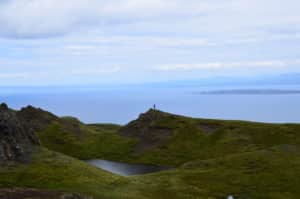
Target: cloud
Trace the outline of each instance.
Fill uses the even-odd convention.
[[[106,65],[108,66],[88,67],[83,67],[79,66],[75,67],[57,69],[59,68],[47,69],[36,68],[36,70],[32,69],[34,68],[28,69],[27,67],[23,67],[23,69],[15,70],[17,67],[9,69],[6,68],[7,72],[0,72],[0,82],[2,86],[7,85],[53,85],[61,85],[84,84],[104,82],[113,82],[119,79],[118,77],[118,73],[121,72],[121,68],[117,66],[112,66]]]
[[[188,79],[197,78],[205,75],[221,75],[225,74],[241,76],[256,72],[261,73],[299,72],[300,22],[300,0],[196,0],[51,0],[0,0],[0,54],[1,84],[25,84],[30,83],[38,85],[41,81],[47,84],[54,84],[64,82],[91,82],[112,81],[121,82],[178,79]]]
[[[79,70],[79,69],[72,70],[67,74],[75,75],[96,76],[106,74],[106,75],[109,74],[116,73],[121,71],[121,68],[117,66],[113,66],[111,67],[101,67],[97,68],[83,69]]]
[[[277,28],[299,24],[300,20],[300,15],[298,11],[300,4],[298,0],[286,0],[283,4],[282,0],[233,0],[229,1],[225,0],[191,0],[187,1],[183,0],[111,0],[109,1],[99,0],[6,0],[0,2],[0,33],[2,36],[15,38],[36,38],[53,37],[75,32],[86,31],[93,29],[100,31],[104,31],[122,25],[130,27],[133,26],[143,28],[139,31],[148,31],[150,27],[153,30],[162,32],[166,31],[175,32],[198,33],[231,34],[235,31],[249,31],[252,29],[261,29],[261,27],[273,27]],[[137,29],[131,29],[132,32]],[[125,31],[126,27],[122,30]]]
[[[0,79],[10,79],[14,78],[12,79],[27,78],[28,76],[28,74],[26,73],[0,73]]]
[[[16,38],[35,38],[59,36],[74,31],[78,31],[78,29],[93,25],[109,24],[115,21],[123,21],[132,19],[136,17],[150,17],[159,16],[161,12],[165,11],[178,4],[171,1],[167,1],[153,0],[149,1],[141,0],[114,0],[110,1],[88,0],[15,0],[0,1],[0,18],[1,34],[4,36]]]
[[[1,31],[2,35],[10,37],[21,38],[49,37],[61,35],[68,32],[72,30],[76,24],[81,22],[82,19],[86,24],[88,21],[88,15],[83,13],[85,12],[89,13],[88,10],[88,4],[83,1],[77,0],[72,1],[46,0],[10,0],[0,3],[0,19]]]
[[[284,61],[272,60],[268,60],[266,61],[252,61],[232,62],[212,62],[208,63],[188,64],[173,64],[161,65],[156,68],[157,70],[164,71],[179,71],[198,70],[210,70],[231,69],[237,69],[256,68],[260,69],[271,68],[281,68],[293,63],[298,63],[298,61]]]
[[[213,43],[209,41],[205,38],[197,37],[186,37],[164,36],[108,36],[106,37],[96,37],[91,39],[83,38],[82,40],[72,41],[70,42],[80,42],[76,45],[70,44],[64,46],[64,50],[77,51],[89,51],[94,50],[98,47],[109,46],[116,46],[114,45],[123,46],[143,46],[141,45],[147,46],[167,48],[172,47],[198,47],[214,45]]]

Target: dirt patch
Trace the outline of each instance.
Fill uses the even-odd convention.
[[[154,149],[164,145],[171,136],[172,133],[170,129],[165,128],[162,128],[158,129],[148,129],[150,130],[143,133],[139,135],[139,143],[136,145],[135,149],[134,154],[140,154],[146,151]]]
[[[203,132],[207,134],[211,134],[215,132],[219,127],[217,125],[209,124],[199,124],[198,126]]]
[[[172,128],[163,127],[155,124],[166,117],[170,117],[170,115],[156,110],[150,110],[145,113],[140,115],[140,117],[136,120],[131,122],[127,125],[123,127],[119,130],[120,135],[137,139],[138,142],[134,149],[133,154],[140,154],[145,152],[159,147],[165,145],[172,135]]]
[[[92,199],[92,197],[89,197],[83,196],[79,194],[75,194],[71,193],[72,194],[53,191],[49,191],[33,189],[20,189],[14,188],[16,189],[0,189],[0,199],[46,199]]]

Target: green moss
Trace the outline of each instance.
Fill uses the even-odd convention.
[[[133,147],[132,147],[136,142],[134,139],[124,138],[115,133],[114,128],[119,128],[118,126],[114,126],[110,125],[106,127],[105,125],[101,125],[101,132],[99,129],[100,125],[93,128],[83,125],[80,126],[83,135],[77,135],[71,132],[66,131],[59,122],[52,122],[43,132],[38,132],[38,136],[41,141],[42,145],[52,150],[56,151],[81,159],[86,159],[101,158],[105,159],[118,160],[129,155]]]
[[[112,124],[88,124],[87,126],[94,130],[95,131],[99,133],[99,132],[106,133],[116,133],[121,127],[120,125]]]
[[[136,185],[136,189],[140,190],[144,190],[149,198],[163,198],[169,195],[173,198],[208,198],[221,199],[225,198],[229,195],[234,195],[235,198],[244,199],[252,198],[259,199],[283,199],[287,198],[292,199],[296,199],[300,197],[300,162],[299,151],[292,153],[284,151],[281,149],[274,149],[258,151],[226,156],[222,158],[206,160],[199,160],[188,163],[182,168],[161,173],[134,177]]]
[[[155,130],[155,128],[159,129],[163,126],[172,129],[172,135],[168,141],[163,145],[159,147],[145,152],[135,157],[137,162],[160,164],[174,166],[178,166],[188,161],[196,159],[211,159],[221,157],[232,154],[255,151],[262,149],[266,149],[274,146],[286,144],[291,145],[300,146],[300,138],[299,134],[300,130],[300,125],[284,124],[270,124],[249,122],[237,121],[228,121],[214,120],[196,119],[177,116],[169,116],[151,124],[151,128]]]
[[[0,168],[0,187],[26,187],[42,189],[57,190],[68,192],[77,192],[93,196],[97,199],[107,198],[116,199],[126,198],[135,199],[148,199],[153,198],[162,199],[166,198],[181,199],[199,198],[200,199],[222,199],[232,194],[235,198],[244,199],[252,198],[259,199],[298,199],[300,196],[300,149],[289,146],[277,146],[270,149],[225,156],[221,158],[205,160],[196,160],[189,162],[177,169],[158,173],[126,178],[114,175],[99,169],[90,166],[78,160],[53,152],[43,149],[37,149],[34,153],[30,164],[19,164],[11,163]]]
[[[128,183],[125,178],[109,173],[91,166],[83,162],[58,153],[49,151],[45,149],[37,148],[34,152],[30,163],[23,164],[11,162],[7,165],[0,166],[0,187],[26,187],[42,189],[57,190],[69,192],[77,192],[95,196],[100,198],[105,197],[111,197],[113,198],[119,194],[113,191],[112,191],[116,186]]]
[[[232,194],[239,199],[287,199],[300,199],[300,125],[294,124],[271,124],[237,121],[228,121],[196,119],[167,114],[157,120],[150,121],[150,131],[165,129],[171,130],[170,136],[164,143],[155,148],[151,148],[140,153],[135,152],[136,146],[139,142],[139,137],[130,138],[124,137],[116,132],[121,128],[116,125],[95,124],[85,125],[67,117],[68,121],[80,128],[80,133],[72,132],[59,122],[52,122],[44,131],[37,133],[44,147],[81,159],[98,158],[122,161],[166,165],[174,166],[178,169],[153,174],[123,178],[91,167],[82,162],[53,152],[45,151],[35,153],[31,164],[22,166],[13,164],[6,168],[1,168],[0,179],[0,186],[16,186],[42,188],[87,193],[100,198],[124,198],[141,199],[152,198],[161,199],[168,198],[179,199],[183,198],[216,199],[223,199]],[[160,139],[159,135],[154,139]]]
[[[44,131],[37,133],[43,145],[48,148],[80,159],[88,159],[99,158],[111,160],[164,165],[178,166],[194,159],[211,159],[237,153],[249,152],[284,144],[300,146],[300,136],[298,135],[300,131],[300,125],[292,124],[270,124],[239,121],[227,121],[217,120],[197,119],[163,113],[159,112],[155,112],[155,116],[164,115],[142,125],[149,125],[152,131],[163,129],[167,129],[171,131],[170,137],[157,147],[136,153],[136,146],[139,142],[139,136],[130,138],[121,136],[118,132],[121,127],[117,125],[109,124],[97,124],[85,125],[72,118],[64,118],[67,122],[52,122]],[[71,127],[77,125],[76,129],[79,133],[70,132],[70,127],[66,129],[66,123]],[[160,136],[150,138],[160,142]],[[153,116],[154,112],[153,110],[150,115]]]

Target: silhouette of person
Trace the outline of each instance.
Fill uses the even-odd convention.
[[[154,110],[156,110],[156,104],[154,104],[153,107]]]

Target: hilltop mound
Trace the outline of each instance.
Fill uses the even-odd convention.
[[[39,131],[43,129],[52,122],[54,121],[58,121],[59,119],[58,117],[51,113],[43,110],[39,108],[36,108],[32,106],[28,106],[23,108],[19,111],[17,113],[18,116],[23,118],[34,131]]]
[[[21,118],[31,127],[32,131],[36,133],[41,143],[41,145],[51,150],[59,152],[81,159],[104,158],[119,160],[120,159],[128,154],[132,147],[131,146],[135,143],[132,140],[122,137],[116,133],[120,126],[111,124],[95,124],[87,125],[83,123],[76,118],[68,116],[66,117],[59,117],[51,113],[40,108],[36,108],[32,106],[28,106],[16,112],[16,115]]]
[[[60,126],[62,131],[65,131],[78,136],[78,137],[83,136],[84,136],[85,132],[81,128],[82,123],[77,119],[72,117],[59,117],[51,113],[40,108],[36,108],[32,106],[28,106],[24,108],[17,112],[18,116],[24,119],[29,126],[36,132],[41,132],[51,125],[56,124]]]
[[[6,104],[1,104],[0,107],[0,161],[17,160],[24,160],[28,159],[28,155],[34,145],[39,145],[38,139],[30,127],[23,118],[18,115],[16,111],[9,109]]]
[[[131,156],[135,161],[145,163],[153,163],[173,166],[177,166],[196,159],[205,159],[218,158],[227,155],[254,151],[282,145],[287,146],[300,146],[300,138],[298,134],[300,131],[300,125],[292,124],[271,124],[240,121],[227,121],[221,120],[199,119],[176,115],[156,110],[151,109],[145,113],[140,115],[139,118],[131,122],[119,130],[120,135],[133,139],[137,139],[137,143],[132,150]]]
[[[150,109],[145,113],[140,114],[140,115],[137,120],[132,121],[128,124],[122,128],[120,129],[120,133],[125,136],[141,136],[152,132],[150,131],[154,129],[154,126],[156,131],[159,127],[153,125],[157,122],[164,119],[165,118],[171,117],[175,118],[175,116],[168,113],[167,113],[157,110]]]
[[[138,143],[134,150],[137,155],[145,151],[153,149],[162,146],[165,142],[171,138],[172,134],[172,126],[160,125],[158,124],[159,122],[169,118],[175,118],[175,116],[167,113],[156,110],[151,109],[145,113],[141,114],[138,119],[131,122],[127,125],[121,128],[118,132],[123,136],[134,138],[138,138]]]

